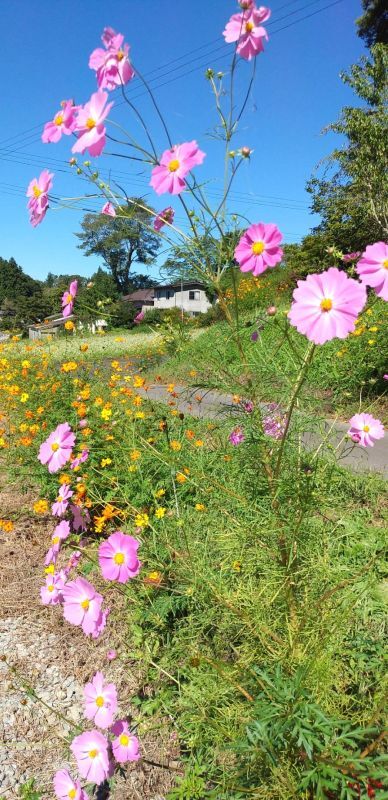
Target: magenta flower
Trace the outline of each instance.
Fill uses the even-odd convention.
[[[90,522],[90,516],[89,512],[86,508],[82,509],[78,506],[72,504],[70,508],[73,518],[72,523],[74,531],[78,532],[80,531],[82,532],[86,531],[88,526]]]
[[[384,428],[381,421],[366,413],[361,413],[353,416],[349,421],[350,427],[348,433],[352,440],[364,447],[373,447],[375,441],[384,437]]]
[[[138,760],[142,757],[139,751],[139,742],[136,736],[130,732],[128,723],[124,720],[121,720],[114,723],[111,730],[115,737],[112,742],[112,749],[115,760],[119,763],[133,762]]]
[[[377,295],[388,302],[388,244],[381,241],[370,245],[368,245],[357,265],[356,269],[363,284],[373,287]]]
[[[245,436],[241,428],[237,426],[230,434],[228,438],[230,443],[235,446],[239,445],[245,440]]]
[[[111,661],[116,659],[117,657],[117,653],[115,649],[109,649],[106,654],[107,660]]]
[[[160,164],[152,170],[150,185],[152,186],[157,194],[169,193],[172,194],[178,194],[182,192],[186,186],[185,177],[194,166],[202,164],[206,154],[198,148],[198,143],[194,140],[179,145],[175,145],[172,149],[164,151],[160,160]]]
[[[172,224],[174,219],[174,209],[170,206],[164,209],[160,212],[156,216],[153,224],[154,230],[159,232],[164,225],[168,223],[168,224]]]
[[[72,148],[72,153],[84,153],[87,149],[91,156],[100,156],[106,143],[106,130],[104,121],[114,103],[107,103],[108,94],[99,89],[82,108],[81,106],[77,114],[75,133],[79,136]]]
[[[144,311],[140,311],[135,317],[133,321],[135,325],[136,324],[141,324],[143,321],[145,317],[145,313]]]
[[[88,796],[84,790],[81,787],[79,780],[73,780],[68,771],[63,769],[56,772],[53,780],[54,788],[57,800],[88,800]]]
[[[258,223],[250,226],[241,238],[234,252],[234,256],[239,265],[242,272],[252,271],[254,276],[261,274],[268,268],[273,268],[282,260],[283,252],[279,245],[283,236],[275,224]]]
[[[270,403],[266,405],[267,414],[263,418],[263,428],[265,435],[269,436],[278,440],[282,438],[285,432],[286,420],[286,415],[281,412],[279,404],[275,403]]]
[[[109,215],[110,216],[115,217],[116,215],[116,211],[114,206],[111,202],[107,201],[103,206],[101,210],[101,214]]]
[[[67,317],[71,315],[73,311],[74,303],[78,290],[78,282],[79,281],[75,280],[70,283],[69,289],[63,294],[62,299],[62,313],[63,317]]]
[[[69,571],[77,566],[83,554],[79,551],[75,551],[71,554],[67,567],[68,571]]]
[[[73,492],[67,484],[65,484],[60,487],[56,501],[52,505],[52,516],[63,516],[66,511],[69,504],[69,499],[73,496]]]
[[[388,382],[388,374],[384,374],[383,376],[383,380],[387,380]]]
[[[41,138],[44,143],[56,143],[61,139],[62,135],[69,135],[75,130],[76,124],[76,114],[78,110],[78,106],[75,106],[72,100],[68,100],[61,103],[61,108],[54,116],[53,120],[46,123]]]
[[[345,339],[355,328],[355,322],[366,301],[366,289],[357,281],[348,277],[345,273],[333,267],[319,274],[308,275],[305,281],[299,281],[293,295],[293,302],[288,317],[292,325],[301,333],[306,335],[308,339],[316,344],[322,344],[335,338]]]
[[[227,24],[223,33],[226,43],[238,42],[237,47],[237,53],[246,60],[250,60],[264,50],[263,39],[268,40],[268,35],[266,29],[260,24],[269,19],[271,13],[269,9],[265,7],[256,8],[254,4],[244,5],[244,9],[243,13],[233,14]]]
[[[139,573],[141,565],[137,557],[137,551],[141,543],[131,536],[127,535],[120,531],[117,531],[109,536],[108,540],[102,543],[99,548],[98,555],[101,571],[103,576],[106,580],[115,581],[122,583],[126,583],[129,579],[134,577]]]
[[[111,683],[105,684],[105,680],[102,672],[97,672],[89,683],[84,686],[85,708],[85,717],[89,720],[93,719],[95,724],[102,729],[108,729],[112,724],[117,708],[117,692],[115,684]]]
[[[64,588],[64,618],[71,624],[82,627],[82,629],[86,635],[92,635],[96,630],[101,622],[101,609],[103,598],[85,578],[79,577],[74,580],[68,582]]]
[[[80,455],[72,460],[69,468],[73,470],[78,468],[81,464],[85,463],[89,456],[89,452],[88,449],[83,449]],[[86,426],[82,426],[78,425],[81,427],[85,427]]]
[[[51,563],[56,561],[62,542],[70,535],[70,523],[66,520],[62,520],[56,527],[54,531],[53,535],[51,539],[51,546],[46,555],[45,560],[45,564],[46,566]]]
[[[78,769],[81,776],[89,782],[99,785],[110,776],[112,775],[112,766],[110,762],[108,749],[109,745],[108,741],[102,733],[96,730],[87,731],[75,737],[71,743],[70,748],[77,762]]]
[[[359,252],[353,252],[348,254],[344,254],[342,257],[342,261],[345,263],[351,262],[356,260],[360,257],[361,253]]]
[[[26,196],[30,198],[27,204],[27,207],[30,213],[30,222],[34,228],[42,221],[47,211],[49,202],[48,193],[53,184],[53,173],[51,173],[46,169],[41,172],[39,178],[33,178],[28,185]]]
[[[45,583],[40,590],[41,602],[45,605],[55,605],[61,603],[63,600],[62,592],[63,584],[61,577],[58,581],[58,576],[54,574],[46,575]]]
[[[43,466],[47,464],[50,473],[56,472],[60,469],[70,460],[72,449],[75,443],[75,435],[67,422],[59,425],[40,446],[38,458]]]
[[[115,32],[112,28],[105,28],[101,38],[106,49],[96,48],[91,54],[89,60],[89,67],[96,71],[97,82],[99,89],[113,90],[118,86],[125,85],[134,77],[135,73],[129,59],[129,45],[124,43],[124,35]]]

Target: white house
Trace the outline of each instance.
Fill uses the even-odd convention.
[[[146,312],[152,308],[164,310],[177,308],[189,315],[194,316],[207,311],[212,305],[206,296],[205,287],[200,281],[192,280],[172,284],[158,285],[150,289],[138,290],[130,294],[126,295],[123,299],[134,304],[138,311]]]

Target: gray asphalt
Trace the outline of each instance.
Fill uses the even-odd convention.
[[[387,435],[382,439],[377,441],[372,448],[365,448],[354,444],[347,439],[346,434],[349,426],[345,423],[339,421],[326,419],[319,422],[319,430],[305,431],[302,436],[302,443],[307,451],[315,450],[321,445],[321,452],[329,452],[338,447],[337,459],[340,466],[346,466],[354,471],[367,473],[372,472],[388,477],[388,452]],[[177,396],[173,396],[167,390],[167,385],[156,384],[148,387],[146,391],[142,389],[136,391],[152,400],[166,404],[174,399],[175,407],[181,412],[196,417],[206,419],[215,419],[225,416],[242,422],[242,412],[233,400],[232,395],[201,388],[190,388],[179,385],[175,385],[174,392]]]

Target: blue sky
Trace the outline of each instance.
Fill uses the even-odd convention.
[[[13,256],[28,274],[43,280],[48,272],[91,274],[102,262],[94,257],[86,258],[77,247],[76,232],[83,214],[79,209],[50,209],[42,225],[32,230],[27,219],[25,189],[30,179],[46,167],[55,172],[55,195],[76,198],[90,189],[67,168],[72,140],[65,136],[58,145],[43,145],[39,139],[44,122],[51,119],[62,99],[73,97],[77,103],[85,103],[95,88],[95,75],[88,67],[89,53],[100,44],[101,29],[107,24],[124,33],[135,65],[147,77],[168,123],[174,143],[195,138],[208,155],[203,166],[197,168],[197,178],[206,181],[209,193],[215,200],[222,187],[223,149],[211,136],[216,116],[208,82],[203,78],[206,67],[227,71],[233,48],[225,44],[221,33],[229,16],[237,10],[235,0],[197,0],[182,2],[175,0],[117,0],[111,4],[98,0],[84,0],[81,14],[79,1],[17,0],[1,4],[3,30],[13,31],[14,35],[3,38],[0,60],[6,80],[2,81],[0,153],[0,209],[2,228],[0,255],[5,258]],[[343,0],[325,9],[334,0],[273,0],[267,48],[258,58],[255,87],[233,146],[249,145],[255,151],[250,164],[244,164],[233,190],[230,208],[254,221],[277,222],[287,242],[298,241],[316,221],[309,212],[305,183],[317,163],[332,149],[335,138],[321,135],[322,128],[337,117],[342,106],[353,102],[352,92],[339,80],[339,72],[361,57],[363,46],[355,31],[354,19],[360,14],[360,0]],[[170,196],[155,197],[149,187],[149,167],[106,155],[94,160],[96,168],[113,173],[130,194],[148,195],[149,202],[159,209],[169,204]],[[137,77],[127,90],[148,122],[160,152],[167,146],[162,129]],[[122,106],[112,109],[111,116],[140,140],[141,132],[136,119]],[[238,69],[237,98],[241,98],[250,75],[250,66],[243,61]],[[96,208],[101,204],[92,200],[87,207]]]

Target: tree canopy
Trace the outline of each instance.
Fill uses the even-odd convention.
[[[359,36],[364,40],[368,47],[378,43],[388,44],[388,9],[386,0],[362,0],[363,14],[357,21],[358,31]]]
[[[150,214],[142,207],[145,201],[141,198],[132,198],[116,217],[102,214],[86,214],[81,224],[82,232],[75,234],[81,241],[80,248],[88,255],[98,255],[102,257],[105,265],[111,273],[118,291],[125,294],[132,290],[130,271],[134,264],[151,265],[154,261],[161,243],[161,238],[150,230]]]

